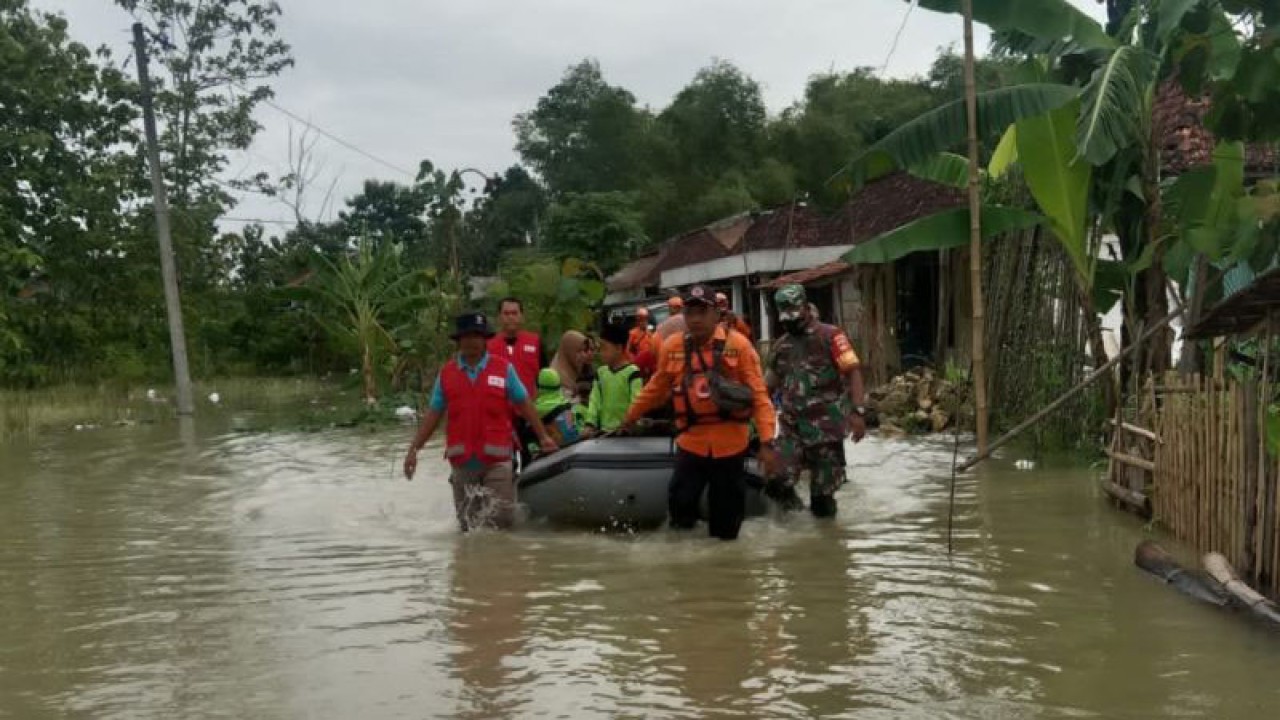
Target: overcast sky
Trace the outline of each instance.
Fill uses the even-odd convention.
[[[281,36],[292,45],[296,66],[274,81],[277,104],[391,164],[412,172],[423,158],[443,168],[474,167],[492,174],[516,162],[511,118],[531,107],[568,67],[585,57],[597,58],[608,81],[631,90],[641,103],[659,109],[701,68],[717,57],[733,62],[761,83],[770,113],[778,113],[801,96],[808,77],[821,71],[883,66],[908,6],[899,0],[453,0],[282,0]],[[940,47],[962,45],[960,18],[917,9],[910,16],[886,72],[899,77],[924,73]],[[92,46],[106,44],[122,59],[128,54],[130,17],[111,0],[31,0],[34,6],[66,14],[73,37]],[[228,176],[265,169],[275,175],[287,172],[288,125],[302,126],[276,110],[262,105],[256,115],[264,128],[249,154],[235,160]],[[315,151],[326,166],[325,185],[335,179],[339,200],[357,192],[365,178],[412,180],[333,142],[321,139]],[[233,216],[284,219],[293,215],[274,200],[245,195]],[[1071,0],[1099,20],[1106,12],[1094,0]],[[979,33],[978,48],[986,47],[987,35]]]

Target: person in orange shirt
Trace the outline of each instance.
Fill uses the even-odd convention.
[[[684,308],[684,301],[679,295],[675,295],[668,298],[669,317],[674,317],[680,315]]]
[[[727,328],[735,330],[750,340],[752,336],[752,332],[751,328],[742,318],[732,311],[728,297],[723,293],[716,293],[716,305],[720,314],[721,322]]]
[[[689,290],[684,301],[687,333],[670,336],[660,348],[656,371],[627,412],[622,428],[629,428],[648,413],[672,400],[678,429],[676,462],[669,492],[670,525],[678,529],[692,529],[697,521],[702,491],[709,486],[709,534],[722,540],[736,540],[742,523],[745,504],[744,463],[749,441],[749,421],[754,421],[760,441],[758,456],[767,477],[777,472],[779,459],[774,443],[777,419],[764,382],[759,356],[747,338],[720,325],[713,291],[699,284]],[[713,385],[725,381],[737,385],[719,393],[721,401],[714,400]]]
[[[638,358],[641,354],[652,350],[653,336],[649,328],[649,321],[650,315],[647,308],[641,307],[636,311],[635,326],[630,330],[625,348],[628,355],[633,359]]]

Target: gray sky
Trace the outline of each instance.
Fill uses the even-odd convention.
[[[469,166],[496,173],[517,161],[511,119],[532,106],[569,66],[587,56],[598,59],[608,81],[631,90],[642,104],[662,108],[696,71],[717,57],[733,62],[762,84],[770,113],[778,113],[801,96],[808,77],[819,72],[883,65],[908,6],[901,0],[489,0],[282,0],[281,34],[292,46],[296,65],[275,81],[276,103],[391,164],[412,171],[424,157],[444,169]],[[961,45],[960,18],[917,9],[910,16],[886,72],[893,77],[924,73],[940,47]],[[93,46],[106,43],[121,60],[128,52],[130,17],[110,0],[31,0],[34,6],[66,14],[73,37]],[[288,126],[303,126],[265,105],[256,114],[264,129],[248,154],[233,161],[230,176],[264,169],[276,175],[287,172]],[[358,191],[365,178],[412,180],[323,138],[315,149],[325,168],[324,185],[336,179],[337,202]],[[233,216],[288,219],[293,214],[274,200],[245,195]],[[1106,13],[1094,0],[1071,1],[1100,20]],[[317,189],[309,212],[318,213],[322,191]],[[988,37],[980,32],[977,47],[984,48]]]

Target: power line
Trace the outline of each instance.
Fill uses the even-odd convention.
[[[902,36],[906,28],[911,15],[917,4],[918,0],[910,0],[902,19],[892,41],[890,48],[882,65],[880,73],[881,79],[885,75],[890,62],[897,50]]]
[[[402,168],[365,150],[287,109],[268,98],[260,98],[263,103],[292,119],[302,123],[333,142],[372,161],[412,179],[417,179],[417,173]],[[174,45],[166,36],[152,31],[148,31],[151,36],[158,41],[167,49],[173,49]],[[244,92],[252,94],[251,90],[242,83],[233,80],[230,82]],[[136,21],[138,19],[136,11],[132,13]]]
[[[292,226],[300,224],[296,220],[255,218],[245,217],[223,216],[217,219],[224,221],[249,223],[284,225]]]
[[[276,103],[269,98],[262,98],[263,103],[290,118],[307,126],[318,134],[343,147],[385,167],[412,179],[416,179],[417,174],[398,166],[367,151],[306,119]],[[241,83],[233,83],[243,91],[250,92]]]

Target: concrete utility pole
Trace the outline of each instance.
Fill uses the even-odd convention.
[[[978,171],[979,155],[977,131],[976,91],[972,0],[963,0],[964,40],[965,49],[964,74],[968,132],[968,201],[970,213],[970,269],[972,308],[972,363],[975,405],[977,450],[980,455],[986,452],[988,437],[988,417],[985,348],[985,309],[982,288],[982,269],[980,201]]]
[[[188,365],[184,326],[173,251],[165,186],[161,169],[143,24],[135,23],[132,27],[141,95],[147,155],[154,198],[153,202],[159,246],[163,282],[175,380],[176,407],[179,415],[192,415],[194,411],[193,397]]]

